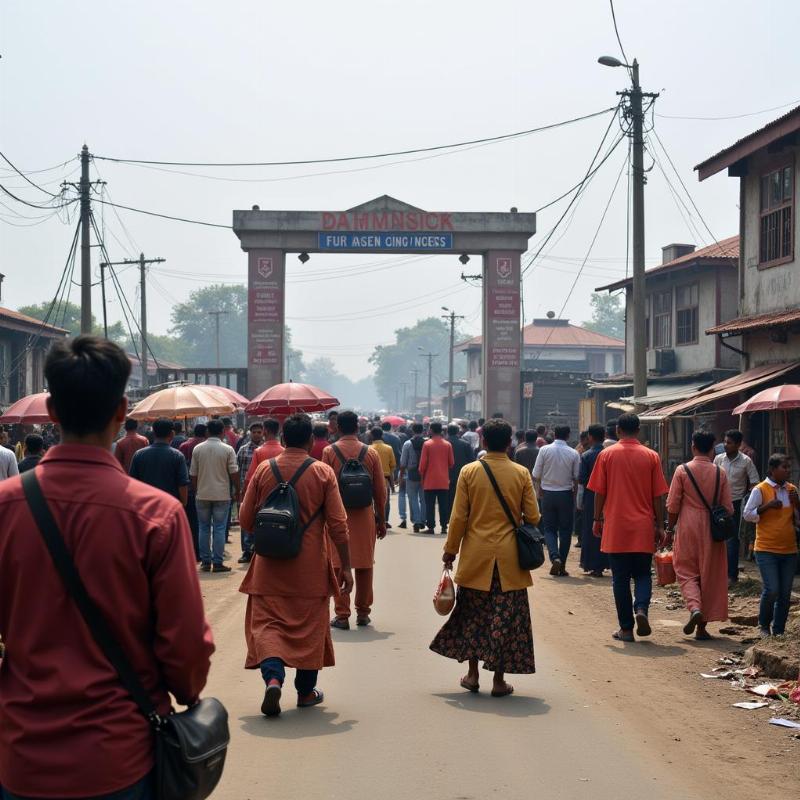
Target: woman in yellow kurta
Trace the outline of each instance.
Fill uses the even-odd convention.
[[[461,680],[461,687],[473,692],[479,691],[478,661],[484,661],[484,668],[494,672],[492,695],[498,697],[510,695],[514,688],[504,680],[505,673],[534,673],[535,669],[532,629],[527,589],[532,583],[530,572],[519,567],[515,532],[498,499],[483,465],[478,461],[464,467],[459,476],[443,558],[444,564],[451,564],[459,556],[455,580],[458,585],[456,609],[429,646],[435,652],[460,662],[468,661],[469,671]],[[495,478],[510,509],[528,523],[539,524],[540,514],[529,470],[507,458],[512,432],[508,423],[500,419],[487,422],[483,429],[485,460]]]

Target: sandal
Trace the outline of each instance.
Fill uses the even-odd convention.
[[[479,683],[475,682],[474,684],[469,682],[465,676],[460,681],[460,686],[470,692],[475,693],[479,693]]]
[[[312,690],[311,695],[312,699],[308,700],[304,700],[298,695],[297,707],[300,708],[315,706],[323,702],[324,698],[324,693],[316,688]]]
[[[266,688],[264,697],[261,708],[262,714],[267,717],[277,717],[281,714],[280,702],[282,691],[280,684],[276,682],[271,683]]]
[[[503,697],[511,695],[514,691],[514,687],[506,682],[505,688],[499,691],[493,688],[491,692],[491,696],[496,698]]]
[[[619,641],[626,642],[634,642],[635,640],[632,632],[626,631],[620,629],[613,633],[612,634],[612,638]]]
[[[695,632],[695,630],[699,623],[703,622],[703,617],[701,609],[696,609],[691,612],[689,619],[683,629],[684,634],[689,635]]]

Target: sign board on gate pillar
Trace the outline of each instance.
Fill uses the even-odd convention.
[[[259,249],[248,252],[249,287],[248,292],[248,386],[250,394],[254,396],[267,388],[283,381],[284,298],[285,254],[280,250]]]
[[[515,251],[489,251],[484,255],[483,286],[484,316],[483,365],[483,413],[488,418],[499,412],[513,425],[520,425],[520,253]]]

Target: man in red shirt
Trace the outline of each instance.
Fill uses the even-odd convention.
[[[620,626],[612,638],[623,641],[634,641],[634,622],[638,636],[648,636],[652,631],[647,617],[652,593],[651,562],[656,546],[666,541],[664,496],[669,492],[658,454],[641,444],[638,439],[640,423],[636,414],[622,414],[617,421],[618,443],[598,454],[587,488],[595,494],[593,534],[601,539],[601,551],[607,554],[612,573],[613,592]],[[631,579],[634,583],[634,598],[631,600]]]
[[[430,425],[431,438],[424,443],[420,458],[419,468],[425,497],[427,529],[424,533],[435,534],[435,508],[438,501],[439,516],[443,534],[447,535],[447,521],[449,517],[449,473],[455,462],[452,445],[442,437],[442,423],[434,421]]]
[[[127,412],[126,386],[130,370],[129,359],[117,345],[93,336],[55,342],[46,360],[45,373],[50,392],[47,404],[51,419],[62,427],[63,444],[52,447],[34,470],[44,495],[87,591],[107,621],[160,714],[169,714],[171,693],[180,704],[194,704],[205,684],[214,643],[205,618],[185,514],[178,500],[127,475],[110,451],[113,438]],[[152,729],[97,644],[62,581],[27,504],[19,477],[0,485],[0,634],[7,650],[0,664],[0,778],[4,798],[151,798],[150,777],[154,762]]]
[[[149,440],[145,437],[137,433],[138,425],[138,421],[134,419],[126,419],[124,425],[126,434],[115,443],[114,454],[125,472],[129,473],[132,460],[135,453],[139,450],[150,445]]]
[[[224,417],[222,420],[224,428],[223,433],[224,437],[223,441],[224,441],[236,450],[236,446],[239,440],[239,436],[233,427],[232,419],[228,417]]]
[[[255,451],[247,474],[245,480],[245,487],[248,485],[260,463],[275,457],[285,451],[279,440],[280,424],[277,419],[271,418],[264,419],[264,443]]]

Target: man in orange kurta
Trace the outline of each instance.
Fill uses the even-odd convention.
[[[338,414],[339,439],[323,451],[322,461],[333,469],[338,479],[344,460],[356,459],[365,451],[362,462],[372,480],[373,504],[367,507],[346,509],[350,539],[351,561],[355,574],[355,601],[357,625],[364,626],[370,623],[370,614],[373,602],[373,570],[376,538],[383,539],[387,533],[384,515],[387,491],[383,468],[379,455],[374,449],[368,448],[357,438],[358,416],[349,410]],[[335,600],[335,616],[331,623],[333,627],[346,630],[350,627],[351,606],[349,594],[340,594]],[[335,452],[334,447],[338,448],[341,457]]]
[[[260,668],[266,685],[265,697],[261,709],[267,717],[280,714],[280,701],[286,666],[297,668],[295,687],[298,693],[297,707],[313,706],[323,701],[323,693],[315,687],[320,668],[334,665],[334,653],[328,623],[329,597],[351,592],[353,583],[348,540],[347,520],[335,475],[329,466],[314,460],[294,485],[299,499],[301,523],[305,524],[320,510],[303,534],[301,551],[295,559],[279,560],[255,555],[239,591],[248,595],[245,625],[247,652],[246,669]],[[295,414],[284,422],[285,451],[274,459],[283,480],[288,482],[308,458],[312,443],[312,422],[306,414]],[[277,484],[270,460],[260,465],[250,481],[240,509],[240,522],[245,529],[254,530],[256,514]],[[339,569],[334,575],[330,541],[337,549]]]

